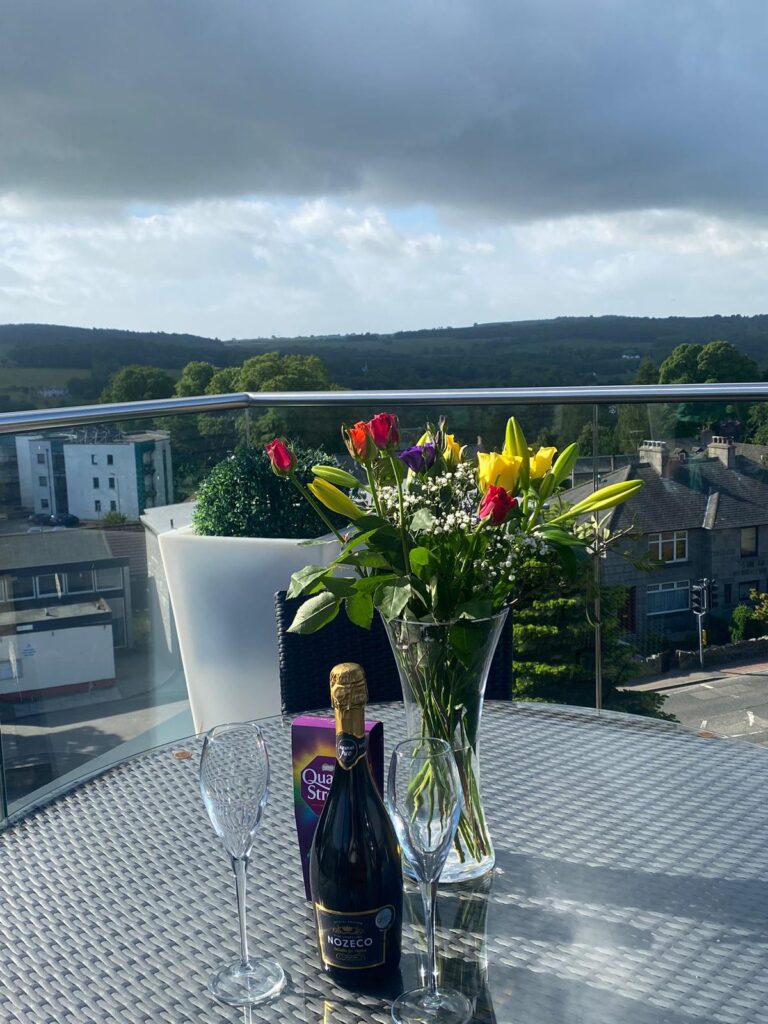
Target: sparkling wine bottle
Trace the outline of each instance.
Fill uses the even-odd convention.
[[[392,973],[400,963],[403,889],[400,849],[396,835],[369,768],[364,724],[367,689],[364,671],[359,665],[347,663],[335,666],[331,674],[331,698],[336,720],[336,767],[326,803],[316,829],[310,856],[310,881],[321,963],[325,971],[340,983],[353,986],[376,983]]]

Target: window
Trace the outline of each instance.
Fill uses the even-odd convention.
[[[98,591],[107,590],[121,589],[123,585],[122,570],[118,567],[110,567],[106,568],[98,568],[96,571],[96,588]]]
[[[71,571],[67,573],[67,589],[68,593],[79,593],[94,591],[93,578],[93,573],[90,569],[80,571]]]
[[[91,464],[96,466],[97,462],[96,456],[95,454],[91,454],[90,459],[91,457]]]
[[[54,596],[60,597],[63,591],[62,578],[55,572],[50,574],[44,574],[37,577],[37,592],[39,597]]]
[[[738,585],[738,597],[739,603],[750,601],[750,592],[753,590],[759,590],[759,580],[740,582]]]
[[[49,499],[47,498],[41,498],[40,500],[40,504],[42,509],[49,509]]]
[[[108,483],[109,489],[115,489],[116,485],[115,478],[113,477],[109,477],[109,479]]]
[[[110,466],[114,464],[114,457],[112,454],[108,454],[106,458],[107,464],[107,465],[111,465]]]
[[[749,527],[741,528],[740,533],[740,551],[741,557],[753,557],[757,555],[758,542],[757,527]]]
[[[12,577],[8,580],[8,587],[10,599],[15,601],[26,600],[34,598],[34,577],[30,576]]]
[[[48,481],[46,476],[39,476],[38,478],[39,486],[43,487],[47,487],[48,485]]]
[[[653,559],[666,563],[678,562],[687,560],[688,555],[687,546],[687,531],[666,531],[668,532],[652,533],[648,535],[649,554]]]
[[[656,584],[647,586],[647,615],[655,615],[668,614],[688,610],[690,606],[690,584],[688,580]]]
[[[728,583],[724,585],[724,596],[723,601],[725,605],[732,605],[732,583]]]
[[[110,511],[117,511],[117,503],[115,500],[111,500],[110,503]]]
[[[101,501],[99,500],[95,500],[94,503],[94,507],[96,512],[100,512],[101,510]]]
[[[44,465],[46,461],[45,454],[46,453],[37,453],[36,459],[38,464],[42,464]]]
[[[100,482],[98,477],[94,477],[92,478],[93,488],[98,490],[100,486]]]

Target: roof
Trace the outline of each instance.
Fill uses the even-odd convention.
[[[55,604],[48,607],[41,607],[21,609],[0,612],[0,630],[4,627],[41,622],[46,622],[50,624],[50,628],[54,630],[56,621],[103,615],[111,619],[112,615],[111,609],[103,599],[94,601],[71,604]]]
[[[59,530],[45,530],[41,532],[0,535],[0,572],[42,566],[99,561],[114,558],[104,533],[98,530],[72,528]]]
[[[673,461],[669,463],[667,476],[660,476],[646,463],[637,463],[599,478],[599,487],[629,479],[642,479],[645,486],[628,502],[614,509],[610,524],[613,529],[623,529],[635,525],[642,533],[701,528],[715,530],[768,524],[768,472],[752,458],[736,454],[734,469],[729,469],[717,458],[691,458],[681,463]],[[577,502],[593,492],[592,482],[588,481],[565,493],[569,501]]]

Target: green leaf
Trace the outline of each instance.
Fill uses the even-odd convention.
[[[406,607],[411,596],[411,587],[407,580],[398,580],[390,584],[383,586],[376,594],[375,602],[385,619],[389,620],[397,618]]]
[[[420,579],[425,580],[429,579],[432,574],[433,559],[429,550],[424,547],[416,547],[411,550],[409,554],[410,567],[412,572]]]
[[[471,619],[475,620],[491,618],[493,611],[492,601],[487,599],[475,599],[466,602],[458,606],[456,610],[456,617],[459,619]]]
[[[338,613],[341,601],[329,592],[323,592],[305,601],[298,610],[288,632],[303,634],[310,634],[319,630],[335,618]]]
[[[385,584],[400,578],[395,573],[386,573],[358,579],[355,585],[355,589],[359,592],[372,594],[378,589]]]
[[[430,530],[434,524],[436,518],[426,508],[418,509],[411,519],[410,524],[410,529],[414,532],[422,532]]]
[[[351,597],[347,599],[345,606],[346,613],[350,621],[356,625],[366,629],[370,628],[373,616],[374,607],[372,598],[370,594],[357,592]]]
[[[329,566],[308,565],[292,574],[291,581],[287,591],[287,598],[293,598],[300,597],[309,591],[312,587],[315,584],[331,571]]]
[[[389,565],[388,561],[382,553],[373,551],[367,551],[357,555],[358,565],[369,568],[383,568]]]
[[[339,577],[329,576],[325,581],[325,589],[338,598],[346,598],[354,593],[357,580],[351,577]]]
[[[346,471],[335,467],[322,465],[313,465],[312,470],[314,475],[337,486],[353,489],[364,489],[366,486],[354,476]]]
[[[576,548],[585,546],[584,540],[556,526],[546,525],[536,531],[537,535],[552,543],[563,546]]]

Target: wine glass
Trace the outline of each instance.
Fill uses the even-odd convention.
[[[404,993],[392,1005],[392,1017],[395,1024],[462,1024],[472,1016],[470,1000],[456,990],[437,986],[435,957],[435,912],[437,884],[457,828],[461,807],[461,789],[454,755],[448,743],[441,739],[423,737],[403,741],[393,750],[388,779],[387,805],[403,851],[420,885],[424,908],[427,943],[427,986]]]
[[[274,959],[253,959],[249,957],[246,927],[246,872],[257,829],[267,803],[270,773],[267,746],[261,731],[256,723],[240,723],[217,726],[205,736],[200,765],[200,784],[202,796],[211,822],[231,859],[235,875],[239,919],[241,952],[240,958],[220,970],[212,979],[209,986],[211,994],[220,1002],[235,1006],[250,1006],[276,995],[285,986],[285,977],[282,967]]]

